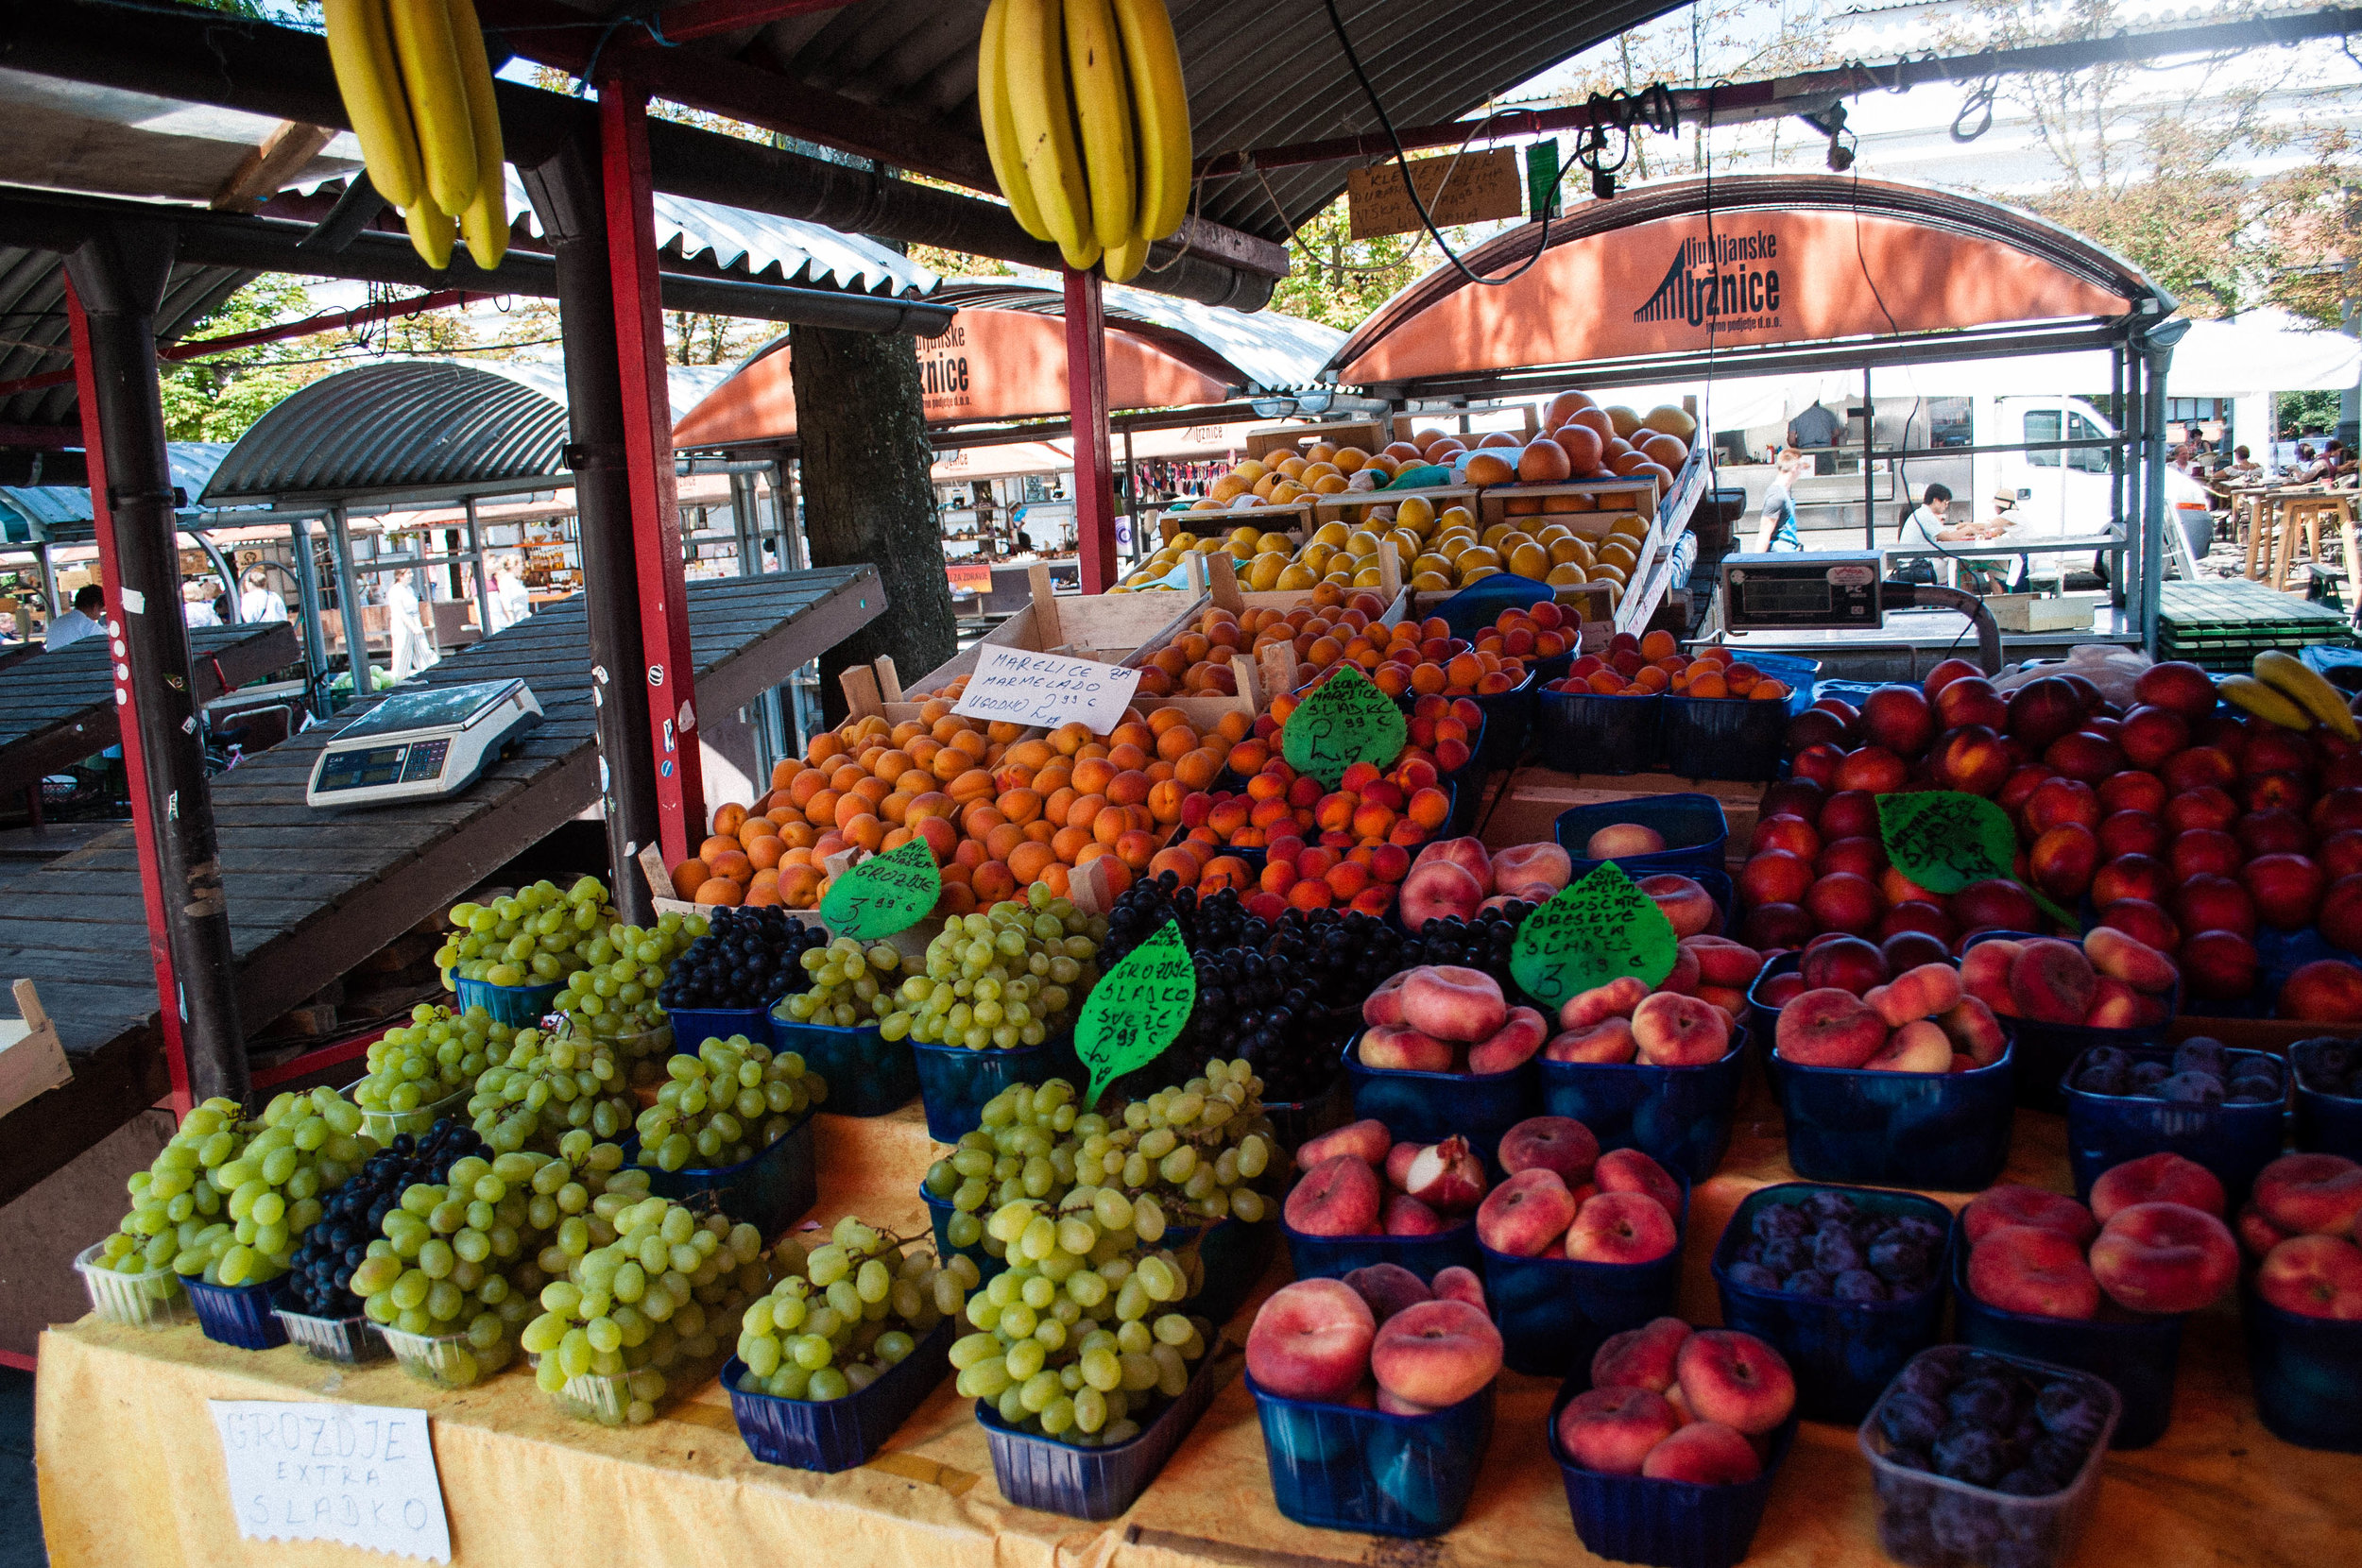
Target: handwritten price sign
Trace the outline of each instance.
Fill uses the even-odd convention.
[[[1612,861],[1605,861],[1532,911],[1520,926],[1511,955],[1512,977],[1529,995],[1551,1009],[1571,996],[1631,974],[1653,988],[1670,973],[1677,956],[1677,937],[1663,912]]]
[[[1107,971],[1091,989],[1077,1022],[1076,1050],[1090,1076],[1087,1106],[1095,1107],[1107,1083],[1152,1062],[1170,1047],[1189,1019],[1197,997],[1193,963],[1176,923],[1169,919],[1160,929]]]
[[[901,932],[933,911],[941,896],[941,880],[931,848],[923,839],[914,839],[890,853],[869,857],[834,879],[821,903],[820,915],[838,933],[864,942]]]
[[[1070,722],[1082,722],[1096,734],[1106,735],[1120,723],[1138,683],[1140,671],[1089,660],[984,644],[980,650],[976,668],[952,712],[986,721],[1052,727]]]
[[[1378,690],[1355,665],[1340,661],[1333,675],[1313,691],[1291,713],[1282,729],[1282,756],[1298,773],[1310,775],[1333,789],[1350,765],[1366,759],[1381,767],[1391,765],[1403,747],[1408,734],[1406,718],[1394,700]]]
[[[241,1538],[327,1541],[443,1563],[451,1561],[449,1529],[425,1413],[417,1409],[316,1403],[208,1401],[225,1459],[231,1508]]]
[[[1952,894],[1976,881],[1994,879],[2015,881],[2014,856],[2018,840],[2008,814],[1993,801],[1961,792],[1920,792],[1885,795],[1878,800],[1881,834],[1891,862],[1914,883],[1935,894]],[[2071,930],[2080,928],[2080,922],[2035,889],[2026,889],[2039,908]]]

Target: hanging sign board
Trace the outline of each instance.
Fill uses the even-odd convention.
[[[990,594],[993,585],[993,572],[989,563],[955,563],[947,565],[947,575],[950,586],[955,594]]]
[[[1438,228],[1520,217],[1524,211],[1521,177],[1515,152],[1507,148],[1414,160],[1407,163],[1429,215]],[[1349,172],[1347,189],[1351,237],[1358,240],[1385,234],[1418,231],[1424,226],[1404,184],[1401,165],[1391,160],[1378,165]]]
[[[449,1527],[424,1410],[324,1403],[207,1401],[223,1451],[231,1509],[242,1539],[332,1541],[368,1550],[447,1563],[451,1560]]]
[[[967,718],[1050,727],[1080,721],[1095,734],[1106,735],[1120,723],[1138,683],[1140,671],[1094,661],[986,644],[981,648],[975,671],[952,712]]]

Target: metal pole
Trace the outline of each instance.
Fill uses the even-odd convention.
[[[365,619],[353,565],[345,504],[341,501],[331,503],[328,513],[329,537],[335,569],[340,623],[346,646],[352,695],[356,700],[373,690],[373,676],[366,645]]]
[[[228,625],[240,623],[238,583],[229,561],[204,530],[197,528],[183,528],[180,530],[195,539],[224,582],[229,613]]]
[[[163,429],[154,329],[175,251],[170,227],[159,223],[96,236],[67,257],[69,320],[91,482],[94,521],[110,616],[108,631],[163,1040],[176,1107],[217,1095],[243,1101],[251,1088],[237,1005],[234,960],[184,621],[180,611],[174,491]]]
[[[646,924],[654,912],[635,862],[640,849],[659,837],[655,763],[648,746],[648,689],[642,678],[642,622],[634,605],[632,513],[625,448],[623,393],[618,372],[604,199],[594,146],[575,145],[524,177],[554,253],[564,344],[571,440],[565,457],[573,476],[577,556],[582,577],[604,812],[615,898],[628,924]]]
[[[471,554],[479,628],[481,636],[489,637],[494,631],[489,622],[490,588],[482,542],[480,520],[475,497],[470,496],[464,498],[468,542]]]
[[[686,859],[706,820],[680,523],[671,431],[659,265],[655,242],[645,89],[618,75],[599,83],[598,116],[616,361],[618,366],[644,672],[657,776],[658,829],[668,864]]]
[[[1133,433],[1128,425],[1123,429],[1126,527],[1130,545],[1127,563],[1136,562],[1147,554],[1140,530],[1139,476],[1134,452]]]
[[[1116,579],[1116,557],[1104,299],[1099,275],[1068,268],[1064,274],[1064,309],[1069,398],[1073,444],[1080,578],[1084,593],[1103,593]]]
[[[2162,535],[2165,524],[2164,489],[2165,383],[2174,344],[2187,328],[2186,319],[2174,324],[2180,331],[2151,332],[2146,345],[2147,388],[2144,400],[2147,490],[2144,496],[2142,538],[2139,554],[2142,579],[2137,607],[2144,650],[2151,658],[2156,657],[2162,593]]]
[[[2111,509],[2111,525],[2119,536],[2128,536],[2125,487],[2126,469],[2123,446],[2115,444],[2109,449]],[[2126,346],[2119,342],[2111,345],[2109,352],[2111,372],[2111,414],[2118,435],[2126,435]]]
[[[44,613],[44,628],[61,613],[55,570],[48,544],[45,539],[32,546],[43,584]]]
[[[316,561],[310,532],[309,518],[292,518],[289,524],[300,606],[305,643],[305,659],[315,709],[324,716],[327,710],[328,654],[321,621]]]
[[[1874,550],[1876,546],[1875,533],[1874,452],[1874,405],[1872,399],[1870,368],[1866,364],[1863,369],[1863,401],[1864,434],[1863,463],[1865,548]]]

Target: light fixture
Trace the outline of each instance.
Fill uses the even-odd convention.
[[[1264,418],[1283,418],[1291,417],[1297,411],[1298,403],[1296,399],[1292,397],[1267,397],[1251,400],[1250,406],[1257,417]]]
[[[1326,413],[1332,406],[1335,394],[1331,388],[1310,388],[1300,391],[1296,396],[1297,411],[1303,414],[1315,416]]]

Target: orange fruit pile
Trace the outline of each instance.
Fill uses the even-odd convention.
[[[1179,636],[1144,660],[1138,696],[1151,697],[1176,694],[1235,695],[1235,680],[1228,660],[1237,652],[1254,656],[1277,643],[1291,643],[1299,661],[1323,669],[1334,662],[1385,615],[1387,604],[1379,594],[1367,591],[1350,593],[1341,583],[1322,582],[1310,589],[1306,603],[1287,610],[1250,607],[1238,614],[1214,606],[1202,613],[1195,631]]]

